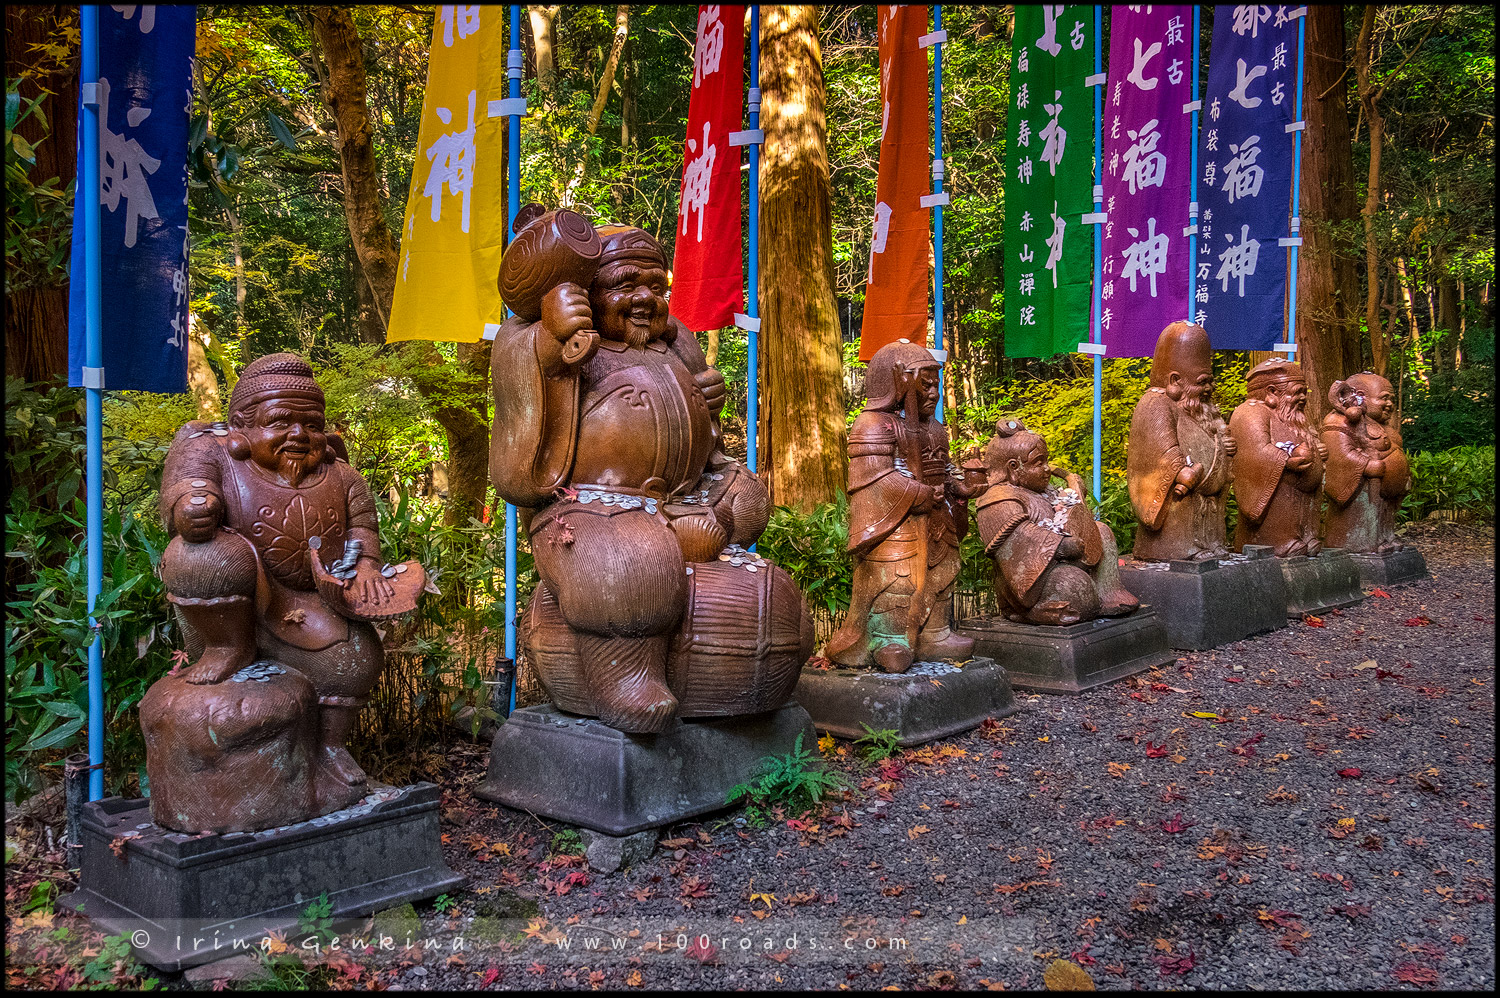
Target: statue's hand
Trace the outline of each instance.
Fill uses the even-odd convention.
[[[1309,469],[1313,462],[1312,451],[1305,445],[1298,445],[1290,452],[1287,463],[1287,468],[1292,471],[1299,472]]]
[[[1369,477],[1383,477],[1385,469],[1385,463],[1383,459],[1374,459],[1367,462],[1365,469],[1365,475]]]
[[[564,348],[564,358],[569,363],[580,363],[592,356],[593,351],[586,348],[597,344],[597,334],[588,338],[584,334],[593,332],[593,316],[587,291],[577,284],[566,282],[555,286],[542,300],[542,325]]]
[[[912,505],[911,512],[917,514],[930,512],[935,507],[937,500],[937,491],[931,486],[919,483],[919,497]]]
[[[1203,465],[1199,464],[1183,466],[1176,475],[1172,493],[1176,498],[1183,498],[1200,482],[1205,472]]]
[[[357,563],[354,577],[346,585],[354,601],[358,604],[378,606],[383,602],[394,597],[396,591],[381,574],[381,566],[377,559],[362,556]]]
[[[1064,537],[1056,551],[1058,557],[1062,559],[1072,559],[1082,557],[1084,553],[1084,546],[1082,540],[1078,537],[1069,535]]]
[[[1224,442],[1224,451],[1226,456],[1233,457],[1237,451],[1237,445],[1233,437],[1226,434],[1223,438]]]
[[[216,496],[210,494],[200,496],[207,501],[197,504],[192,503],[194,496],[186,495],[179,499],[173,511],[174,523],[178,532],[190,543],[204,543],[212,539],[216,531],[223,521],[224,510],[221,500]]]
[[[1326,445],[1321,440],[1315,441],[1315,448],[1318,455],[1319,459],[1326,462],[1329,456],[1329,451]]]

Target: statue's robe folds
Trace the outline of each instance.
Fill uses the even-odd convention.
[[[1410,489],[1410,469],[1398,436],[1391,429],[1365,417],[1353,423],[1341,413],[1334,412],[1325,416],[1321,438],[1329,453],[1323,487],[1329,501],[1324,527],[1324,543],[1356,553],[1399,550],[1403,546],[1395,537],[1395,517],[1402,500]],[[1377,459],[1384,463],[1384,475],[1376,477],[1365,474],[1369,461]]]
[[[1248,544],[1272,546],[1277,557],[1316,556],[1321,548],[1319,505],[1325,463],[1317,454],[1317,442],[1305,427],[1293,427],[1266,403],[1250,399],[1234,410],[1228,427],[1237,447],[1232,463],[1238,511],[1234,542],[1236,552]],[[1288,471],[1289,451],[1277,443],[1291,443],[1311,451],[1312,465],[1301,471]]]
[[[1225,532],[1226,491],[1231,481],[1231,464],[1216,425],[1203,425],[1183,412],[1163,391],[1152,388],[1138,402],[1131,421],[1127,459],[1127,486],[1139,527],[1136,533],[1133,556],[1142,561],[1201,560],[1227,555]],[[1171,494],[1178,471],[1190,463],[1204,466],[1206,471],[1194,489],[1180,499]]]

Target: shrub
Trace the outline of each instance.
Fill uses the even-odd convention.
[[[762,773],[754,780],[736,785],[729,790],[725,802],[730,805],[743,798],[748,804],[748,816],[752,824],[761,825],[771,808],[780,806],[793,813],[804,813],[817,805],[825,794],[846,788],[846,781],[840,773],[825,768],[815,752],[803,746],[803,736],[799,732],[791,752],[785,755],[764,757],[761,761]]]
[[[1403,521],[1422,519],[1436,510],[1451,511],[1493,518],[1495,510],[1495,446],[1462,446],[1436,452],[1417,452],[1408,454],[1412,480],[1412,491],[1406,496],[1399,511],[1398,518]]]
[[[843,613],[849,604],[853,580],[853,563],[847,552],[849,507],[847,497],[841,494],[836,502],[817,505],[811,513],[803,514],[791,507],[779,506],[773,511],[769,524],[757,545],[757,552],[788,572],[806,597],[811,607],[833,616]]]

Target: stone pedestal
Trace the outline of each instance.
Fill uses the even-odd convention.
[[[961,667],[941,662],[917,662],[904,674],[838,669],[821,670],[805,668],[793,695],[808,711],[817,730],[853,740],[865,736],[865,728],[897,731],[900,746],[911,747],[976,727],[986,718],[1006,716],[1016,710],[1007,671],[990,658],[976,656]]]
[[[753,715],[697,721],[675,721],[667,731],[656,735],[630,735],[595,720],[564,713],[550,704],[516,710],[499,728],[492,743],[488,773],[476,796],[619,838],[724,808],[729,789],[760,774],[762,757],[790,753],[798,733],[803,735],[803,748],[816,752],[816,736],[807,713],[795,700],[775,710]]]
[[[195,836],[164,830],[150,822],[149,801],[113,797],[85,805],[82,820],[83,846],[80,888],[61,902],[85,915],[101,933],[130,935],[139,960],[164,971],[177,971],[254,950],[272,930],[294,936],[305,908],[326,892],[335,922],[457,890],[466,881],[447,867],[440,852],[439,788],[428,782],[375,791],[351,808],[305,822],[264,831]]]
[[[1003,662],[1012,684],[1018,688],[1057,693],[1077,693],[1176,660],[1168,644],[1167,634],[1152,607],[1144,606],[1126,617],[1097,619],[1070,625],[1051,626],[1011,622],[1000,616],[967,618],[958,625],[959,632],[975,640],[975,650]]]
[[[1385,588],[1408,584],[1430,578],[1424,558],[1416,548],[1408,546],[1391,554],[1359,553],[1350,555],[1358,570],[1363,586],[1371,588]]]
[[[1359,569],[1350,555],[1342,549],[1325,549],[1316,557],[1276,558],[1282,570],[1286,594],[1286,613],[1288,618],[1299,619],[1309,614],[1316,615],[1331,609],[1354,605],[1363,600]]]
[[[1282,571],[1268,546],[1246,545],[1244,553],[1210,561],[1138,562],[1128,558],[1120,566],[1120,579],[1128,591],[1154,608],[1166,630],[1168,644],[1171,648],[1197,650],[1212,648],[1285,626],[1287,618],[1286,586]]]

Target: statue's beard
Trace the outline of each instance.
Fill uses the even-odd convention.
[[[1309,431],[1307,416],[1305,408],[1292,406],[1284,403],[1273,408],[1279,420],[1289,428],[1298,442],[1309,442],[1313,437]]]
[[[1182,399],[1177,403],[1182,412],[1192,419],[1202,424],[1211,424],[1217,422],[1222,422],[1222,414],[1220,408],[1210,399],[1206,399],[1202,394],[1185,393]]]
[[[601,333],[605,338],[624,343],[633,348],[643,348],[659,336],[653,334],[653,327],[649,325],[643,327],[627,321],[623,321],[612,328],[602,329]]]
[[[299,486],[318,465],[320,460],[314,455],[297,457],[283,453],[278,455],[278,471],[283,480],[293,487]]]

